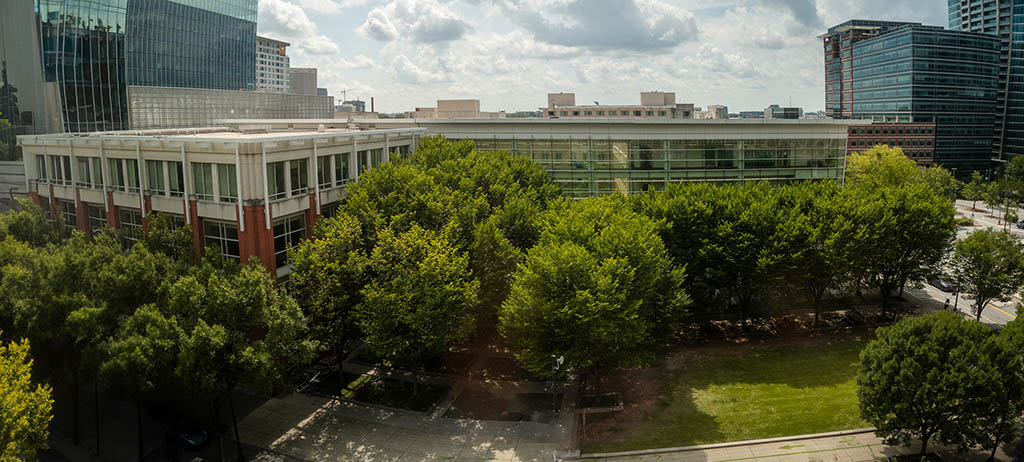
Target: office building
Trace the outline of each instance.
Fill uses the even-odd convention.
[[[848,140],[848,153],[862,152],[879,145],[885,145],[901,149],[907,157],[923,165],[929,165],[934,162],[935,142],[936,136],[934,123],[896,123],[874,122],[870,125],[864,126],[850,126]]]
[[[290,43],[265,37],[257,36],[256,88],[260,91],[279,93],[287,93],[289,88],[289,76],[290,62],[286,50]]]
[[[777,104],[773,104],[763,110],[763,118],[768,119],[800,119],[804,117],[803,109],[798,107],[781,107]]]
[[[315,96],[317,95],[317,68],[290,68],[290,87],[289,92],[293,94]]]
[[[118,229],[128,245],[140,238],[150,212],[164,213],[192,229],[195,249],[216,248],[224,258],[243,261],[256,256],[271,273],[283,278],[290,270],[286,252],[302,238],[310,237],[316,221],[323,216],[331,216],[344,196],[347,183],[357,180],[361,171],[413,151],[424,129],[354,130],[344,126],[321,129],[317,124],[290,129],[286,123],[277,131],[272,124],[259,120],[223,128],[165,130],[158,134],[142,134],[133,131],[64,135],[31,135],[18,138],[23,148],[31,197],[54,217],[62,217],[66,227],[90,233],[106,226]]]
[[[763,119],[765,114],[764,115],[764,111],[741,111],[738,113],[738,117],[744,119]]]
[[[436,107],[419,107],[412,111],[407,111],[404,115],[408,118],[424,119],[429,118],[504,118],[506,115],[504,111],[492,112],[480,111],[480,100],[472,99],[461,99],[459,100],[437,100]]]
[[[869,39],[894,28],[911,25],[921,25],[920,23],[865,20],[851,20],[829,28],[826,33],[819,36],[823,42],[825,61],[825,100],[826,114],[835,119],[849,119],[853,117],[852,109],[853,87],[852,83],[853,51],[853,45],[863,40]]]
[[[8,0],[1,2],[0,59],[9,71],[4,88],[17,88],[17,106],[4,111],[19,114],[17,122],[36,133],[112,131],[130,129],[169,127],[162,125],[134,125],[134,120],[185,120],[191,118],[209,119],[231,117],[252,107],[260,108],[255,117],[295,116],[293,109],[306,103],[281,100],[279,105],[261,106],[265,99],[256,92],[256,0],[186,1],[162,0],[96,0],[89,2],[70,2],[55,0]],[[219,95],[200,109],[193,105],[197,91],[210,91]],[[329,102],[322,113],[301,113],[299,117],[328,117],[334,102]],[[184,116],[181,111],[209,111],[201,115]]]
[[[948,0],[949,29],[989,34],[998,36],[1000,41],[999,47],[1000,57],[999,76],[995,117],[995,128],[993,134],[993,159],[1006,162],[1013,156],[1024,155],[1024,0]]]
[[[361,119],[331,122],[338,125],[352,122],[363,129],[404,128],[424,128],[424,135],[442,135],[451,139],[471,139],[482,150],[506,150],[533,160],[546,169],[567,196],[580,197],[611,193],[636,193],[652,188],[661,189],[670,182],[739,182],[751,180],[784,183],[789,181],[830,179],[843,181],[849,126],[867,126],[871,122],[855,120],[694,120],[690,119],[666,120],[593,118],[589,119],[507,118],[503,119]],[[331,126],[327,121],[293,121],[291,125],[297,128],[321,123]]]
[[[968,32],[946,30],[940,27],[907,24],[881,27],[869,34],[864,25],[857,30],[871,37],[863,37],[841,53],[843,58],[849,50],[850,59],[842,61],[843,80],[841,89],[843,117],[889,123],[934,123],[935,136],[932,161],[966,176],[973,170],[986,171],[991,167],[992,132],[995,121],[997,85],[999,70],[999,39],[993,36]],[[835,40],[826,33],[826,65],[836,57],[828,48],[828,42]]]
[[[707,109],[703,118],[708,119],[720,120],[729,118],[727,106],[721,105],[709,105]]]
[[[319,87],[316,90],[317,97],[318,96],[328,96],[328,92],[327,88]]]
[[[641,101],[639,105],[602,105],[595,101],[593,105],[575,105],[575,93],[548,93],[548,106],[539,108],[544,116],[550,118],[630,118],[653,119],[695,119],[695,109],[693,104],[680,104],[675,102],[675,92],[650,91],[652,92],[641,92]]]

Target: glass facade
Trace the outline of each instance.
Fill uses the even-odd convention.
[[[882,122],[913,122],[936,123],[934,161],[948,168],[954,168],[965,174],[973,170],[985,171],[990,168],[992,132],[995,120],[999,70],[999,39],[992,36],[954,31],[928,26],[904,26],[852,45],[852,118]]]
[[[128,89],[131,108],[130,123],[132,129],[214,126],[217,119],[237,119],[270,118],[276,119],[333,118],[333,97],[306,96],[280,93],[246,92],[204,89],[132,86]]]
[[[255,90],[256,16],[256,0],[131,0],[127,2],[128,38],[127,50],[128,80],[131,85],[234,90]]]
[[[645,191],[650,187],[661,191],[667,183],[685,181],[736,182],[750,180],[784,183],[795,180],[842,179],[846,146],[846,139],[805,138],[783,139],[725,139],[705,140],[683,139],[615,140],[606,138],[556,139],[526,139],[472,138],[478,149],[485,151],[505,150],[532,159],[546,169],[567,196],[582,197],[615,192],[625,194]]]
[[[948,0],[949,25],[950,29],[984,33],[998,36],[1000,40],[1000,52],[1002,63],[1000,67],[998,100],[995,112],[995,130],[993,134],[993,157],[1005,161],[1011,156],[1024,154],[1024,0]]]
[[[59,94],[63,131],[84,132],[144,128],[129,125],[129,86],[147,86],[242,90],[254,89],[255,75],[256,0],[36,0],[43,81],[55,84]]]

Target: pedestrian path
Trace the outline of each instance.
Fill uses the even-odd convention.
[[[443,460],[459,462],[488,460],[509,462],[528,461],[551,461],[554,451],[566,449],[571,418],[552,424],[529,422],[508,422],[437,418],[419,413],[383,409],[320,397],[294,393],[281,398],[269,400],[239,423],[239,435],[243,443],[304,461],[416,461]]]
[[[793,462],[874,462],[898,455],[917,453],[921,447],[917,444],[907,447],[887,445],[870,430],[851,431],[710,445],[608,454],[589,454],[561,460],[582,460],[596,462]],[[951,448],[929,446],[929,452],[934,452],[947,461],[982,462],[989,456],[980,452],[958,453]],[[1010,460],[1000,452],[996,460]]]

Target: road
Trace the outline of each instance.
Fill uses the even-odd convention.
[[[957,310],[963,314],[973,316],[970,308],[974,301],[966,294],[960,294],[958,302],[952,293],[948,293],[930,285],[926,285],[921,289],[907,288],[904,294],[919,302],[921,306],[931,311],[937,311],[943,309],[948,300],[949,310],[956,306]],[[990,302],[982,313],[981,321],[993,328],[998,328],[1016,318],[1018,304],[1022,302],[1019,294],[1015,294],[1008,302]],[[968,236],[973,231],[984,228],[1004,229],[998,218],[989,217],[991,209],[979,201],[977,205],[978,210],[972,214],[977,227],[958,227],[957,240],[962,239]],[[958,216],[972,217],[971,201],[959,200],[956,203],[956,211]],[[1009,231],[1020,239],[1024,240],[1024,231],[1011,224]],[[1017,209],[1018,216],[1024,215]]]

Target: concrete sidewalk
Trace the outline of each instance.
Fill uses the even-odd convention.
[[[577,460],[604,462],[723,462],[730,461],[765,462],[872,462],[896,455],[913,454],[919,451],[920,446],[916,444],[910,447],[888,446],[870,430],[851,431],[720,444],[630,452],[626,453],[584,454],[577,458],[562,458],[566,461]],[[988,455],[977,451],[958,453],[954,450],[936,445],[929,445],[929,452],[934,452],[947,461],[981,462],[986,460]],[[1006,461],[1010,460],[1001,450],[997,455],[997,460]]]

